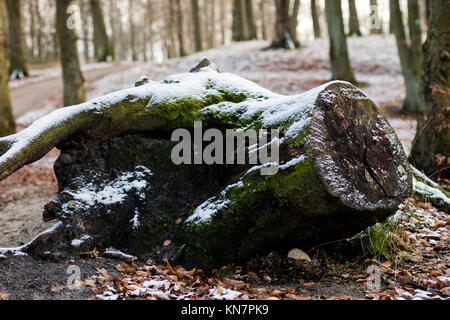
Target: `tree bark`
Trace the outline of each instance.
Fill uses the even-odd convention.
[[[8,36],[9,58],[10,63],[9,70],[9,75],[15,78],[20,78],[23,76],[28,77],[28,70],[26,64],[26,57],[25,55],[23,31],[21,23],[21,0],[6,0],[7,13],[9,25]]]
[[[401,111],[408,113],[416,113],[420,110],[422,103],[419,91],[419,84],[417,80],[418,76],[417,66],[413,64],[419,62],[414,60],[412,50],[407,43],[401,12],[398,0],[390,0],[390,11],[391,19],[396,39],[397,47],[401,65],[406,90],[406,94]]]
[[[314,37],[315,39],[320,38],[322,37],[321,30],[320,22],[319,17],[319,9],[317,5],[317,0],[311,0],[311,11],[313,26],[314,33]]]
[[[353,74],[348,53],[347,45],[343,22],[341,6],[341,0],[325,0],[325,7],[327,22],[329,36],[330,50],[330,55],[332,74],[332,80],[343,80],[355,84],[357,83]]]
[[[203,51],[202,33],[200,16],[198,0],[191,0],[192,17],[192,21],[194,28],[194,34],[195,52]]]
[[[360,30],[358,16],[356,8],[355,0],[348,0],[349,8],[349,35],[351,36],[353,35],[360,36],[362,35]]]
[[[450,179],[450,153],[450,95],[449,91],[450,83],[450,32],[450,21],[447,16],[450,11],[450,2],[445,0],[427,1],[429,12],[427,38],[423,47],[424,58],[421,89],[424,99],[424,109],[419,115],[416,135],[410,158],[415,166],[437,181],[444,179]]]
[[[59,40],[61,55],[61,62],[63,74],[64,105],[67,106],[75,105],[84,102],[86,99],[86,94],[84,84],[84,79],[81,71],[78,54],[77,45],[77,36],[74,29],[70,29],[66,26],[70,16],[67,12],[68,7],[73,4],[73,0],[58,0],[56,4],[56,27]]]
[[[11,105],[9,85],[8,66],[6,49],[5,42],[3,14],[3,0],[0,4],[0,137],[12,134],[15,132],[15,123],[14,119]]]
[[[94,30],[94,41],[96,61],[101,62],[108,61],[108,57],[114,60],[114,55],[113,48],[109,40],[107,35],[106,30],[103,12],[101,6],[100,0],[90,0],[90,5]]]

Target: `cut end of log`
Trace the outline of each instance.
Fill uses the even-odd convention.
[[[384,210],[393,211],[412,191],[412,175],[406,155],[400,142],[394,131],[373,102],[359,90],[348,82],[334,82],[322,91],[319,95],[312,113],[311,126],[311,147],[315,162],[316,169],[322,179],[327,190],[333,195],[340,198],[342,202],[351,207],[361,210]]]

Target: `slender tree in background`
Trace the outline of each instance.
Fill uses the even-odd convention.
[[[330,55],[332,74],[332,80],[342,80],[357,84],[351,66],[348,51],[342,15],[341,0],[325,0],[325,7],[330,47]]]
[[[83,39],[83,43],[84,51],[83,49],[85,63],[89,63],[90,61],[90,52],[89,25],[90,27],[89,18],[89,7],[88,0],[79,0],[80,4],[81,12],[83,23],[82,22]],[[113,0],[112,5],[114,5],[114,1]]]
[[[29,22],[29,28],[30,42],[30,46],[29,55],[31,59],[34,59],[34,57],[36,49],[36,24],[34,10],[34,5],[32,0],[29,0],[27,4],[28,4],[28,11],[30,19]]]
[[[14,79],[28,76],[28,70],[26,64],[26,59],[25,54],[23,33],[21,21],[21,0],[6,0],[7,13],[8,17],[9,27],[8,33],[9,61],[10,62],[9,69],[9,75]]]
[[[68,7],[73,4],[73,0],[58,0],[56,3],[56,27],[60,45],[62,71],[63,71],[64,103],[65,106],[75,105],[83,102],[86,100],[86,96],[83,76],[81,72],[77,47],[77,36],[74,28],[69,28],[67,22],[72,18],[70,13],[67,12]]]
[[[266,0],[260,0],[260,8],[261,26],[261,35],[263,40],[267,40],[268,38],[267,32],[266,27],[267,29],[266,14]]]
[[[450,1],[446,0],[427,1],[428,11],[428,23],[427,38],[423,48],[424,55],[421,90],[424,98],[424,110],[419,113],[417,131],[415,140],[410,157],[413,164],[435,180],[450,179],[450,83],[450,20],[447,15],[450,10]]]
[[[370,6],[370,34],[382,34],[383,30],[382,28],[382,24],[380,19],[379,12],[378,4],[377,0],[370,0],[369,4]]]
[[[202,34],[200,16],[198,0],[191,0],[192,20],[194,28],[194,41],[195,45],[194,47],[196,52],[203,51]]]
[[[257,29],[255,21],[253,4],[253,0],[245,0],[246,2],[246,10],[248,25],[248,40],[252,40],[257,39]]]
[[[311,0],[311,13],[313,25],[314,37],[315,39],[320,38],[322,37],[321,30],[320,22],[319,17],[319,10],[317,2],[317,0]]]
[[[175,49],[175,35],[174,31],[175,19],[175,1],[173,0],[169,0],[166,6],[166,15],[165,22],[166,26],[165,30],[167,33],[165,37],[165,40],[167,52],[167,57],[170,59],[174,58],[176,54]],[[129,0],[132,1],[134,0]]]
[[[3,24],[3,1],[0,1],[0,136],[4,136],[12,134],[15,132],[15,123],[12,110],[11,104],[9,87],[8,83],[9,79],[8,74],[8,65],[6,52],[5,47],[4,22]]]
[[[103,13],[101,6],[100,0],[90,0],[90,7],[92,16],[92,20],[94,29],[94,37],[95,57],[98,62],[103,62],[108,60],[108,56],[109,57],[114,60],[114,55],[113,48],[108,38],[106,31],[105,23]]]
[[[39,62],[43,61],[44,52],[43,43],[43,29],[42,31],[43,25],[43,21],[42,17],[40,13],[39,2],[38,0],[33,0],[34,8],[34,12],[36,16],[37,24],[36,41],[38,52],[38,56]]]
[[[296,47],[301,47],[297,37],[297,32],[298,16],[300,4],[299,0],[295,0],[292,12],[290,12],[290,0],[276,0],[276,14],[275,33],[271,44],[271,48],[279,48],[292,49]]]
[[[132,61],[137,61],[138,59],[137,55],[136,40],[136,28],[135,23],[133,18],[134,8],[134,2],[133,0],[129,0],[128,20],[129,24],[129,33],[130,49]]]
[[[401,110],[404,112],[413,113],[417,112],[421,108],[422,102],[419,92],[420,80],[420,73],[422,61],[422,55],[420,35],[420,24],[416,26],[413,22],[413,29],[410,29],[410,38],[415,40],[411,42],[411,46],[408,45],[406,37],[402,18],[402,14],[399,3],[399,0],[390,0],[390,19],[392,23],[393,30],[395,34],[398,52],[401,64],[402,73],[404,78],[406,94]],[[417,0],[408,1],[413,2],[417,5]],[[414,14],[414,10],[408,14],[410,15]],[[415,18],[419,19],[417,15]]]
[[[423,60],[422,41],[420,10],[418,0],[408,0],[408,20],[409,34],[411,45],[410,44],[411,60],[411,65],[417,82],[420,83],[421,79],[421,73]]]
[[[244,41],[249,40],[249,34],[248,17],[246,13],[247,9],[246,8],[246,0],[234,0],[233,11],[232,35],[233,41]]]
[[[221,45],[225,45],[226,41],[227,15],[227,1],[225,0],[220,0],[220,15],[221,35]]]
[[[294,0],[293,8],[292,13],[290,19],[291,20],[290,25],[290,29],[289,33],[296,49],[301,47],[300,41],[298,39],[297,26],[298,28],[298,19],[300,7],[300,0]]]
[[[177,24],[177,31],[179,46],[179,56],[182,57],[187,55],[187,53],[184,34],[183,29],[183,10],[181,2],[181,0],[176,0],[176,4]]]
[[[356,8],[355,0],[348,0],[349,8],[349,35],[351,36],[353,35],[360,36],[362,35],[360,29],[357,11]]]

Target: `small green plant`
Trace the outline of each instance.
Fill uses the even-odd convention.
[[[366,256],[369,256],[378,260],[382,258],[387,259],[392,259],[401,251],[402,247],[398,235],[401,232],[400,227],[392,218],[388,218],[385,222],[376,224],[369,227],[355,237],[360,241],[363,252]]]

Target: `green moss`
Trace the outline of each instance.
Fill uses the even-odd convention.
[[[163,244],[164,239],[164,235],[167,231],[169,226],[172,222],[171,218],[167,216],[161,216],[156,218],[154,222],[148,222],[137,228],[133,233],[135,239],[138,245],[141,249],[146,250],[152,249]]]

